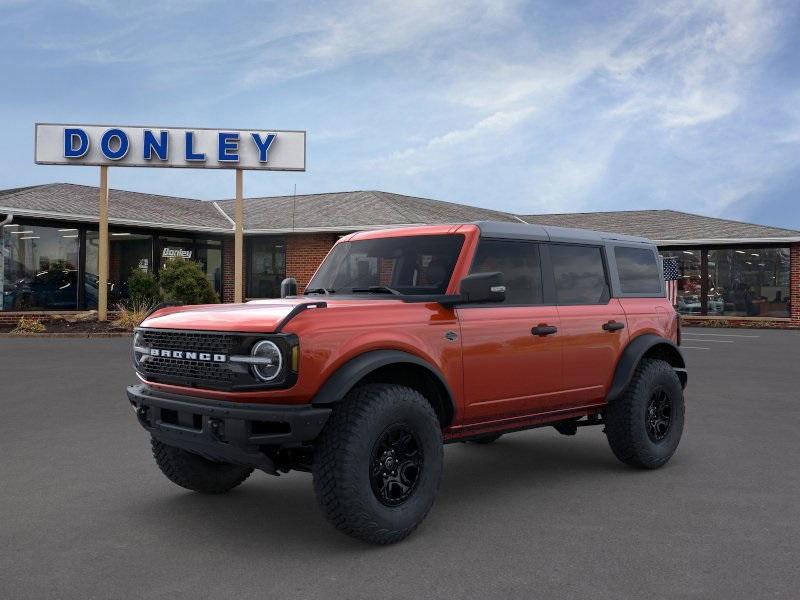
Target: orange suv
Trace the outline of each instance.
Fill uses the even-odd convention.
[[[133,362],[142,383],[128,388],[128,397],[142,426],[150,433],[156,463],[171,482],[204,493],[223,493],[242,483],[256,469],[275,475],[294,469],[313,473],[314,490],[327,518],[343,532],[374,543],[395,543],[410,534],[429,512],[440,484],[444,442],[491,443],[509,432],[549,425],[568,436],[584,426],[603,426],[613,453],[626,464],[651,469],[665,465],[676,449],[683,430],[686,371],[679,345],[679,324],[675,310],[667,300],[657,248],[647,239],[575,229],[491,222],[361,232],[345,236],[332,249],[301,296],[291,278],[283,282],[281,299],[252,301],[245,304],[162,308],[148,317],[134,333]]]

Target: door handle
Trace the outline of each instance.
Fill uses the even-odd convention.
[[[542,337],[549,335],[555,334],[558,330],[556,326],[541,325],[532,328],[531,331],[532,335],[536,335]]]
[[[618,322],[611,320],[602,325],[602,329],[610,332],[620,330],[624,328],[625,324],[621,322]]]

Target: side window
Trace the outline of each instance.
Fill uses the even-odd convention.
[[[562,244],[554,244],[549,247],[550,255],[553,267],[557,304],[603,304],[607,302],[610,296],[601,249],[597,247]]]
[[[506,291],[504,304],[515,305],[530,305],[542,303],[542,280],[538,245],[533,243],[485,239],[481,240],[472,266],[471,273],[479,273],[499,271],[503,274]]]
[[[661,294],[661,277],[655,254],[651,248],[624,247],[620,246],[614,249],[616,263],[619,275],[621,289],[622,293],[641,294],[652,294],[656,296]]]

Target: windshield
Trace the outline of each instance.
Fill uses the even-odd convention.
[[[445,293],[464,240],[464,235],[422,235],[416,236],[388,237],[339,243],[331,252],[307,287],[306,293],[362,293],[416,295],[436,295]]]

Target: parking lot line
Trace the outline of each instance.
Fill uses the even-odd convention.
[[[683,346],[682,344],[681,349],[692,349],[709,350],[710,348],[705,347],[701,347]]]
[[[759,335],[753,335],[731,334],[705,333],[692,332],[691,333],[687,333],[684,335],[700,336],[723,337],[753,338],[759,338]]]
[[[723,340],[711,339],[697,338],[693,338],[682,336],[682,340],[693,341],[697,342],[710,343],[734,343],[734,340]]]

